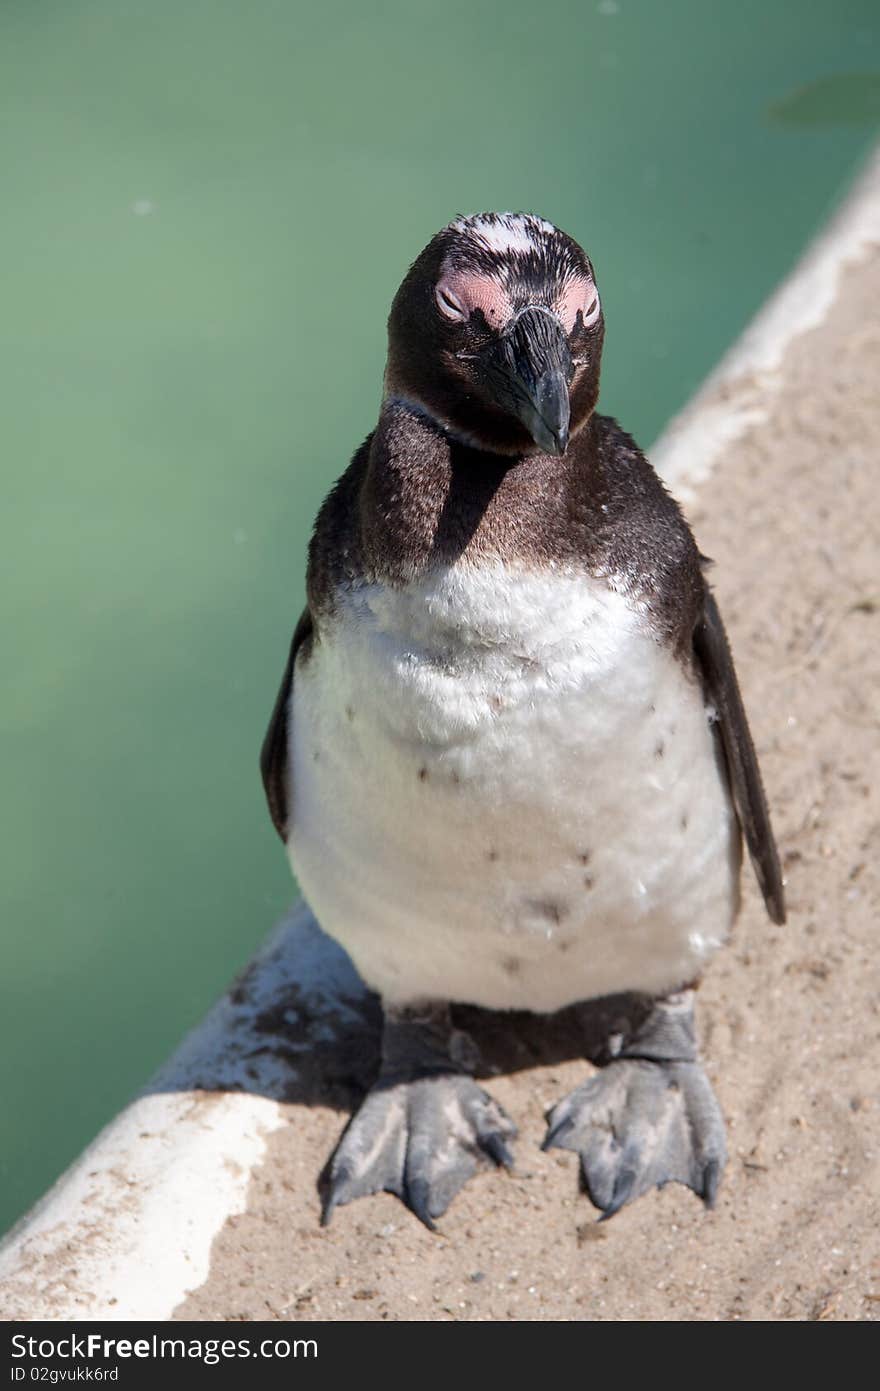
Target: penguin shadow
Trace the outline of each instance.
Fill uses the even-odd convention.
[[[510,469],[510,460],[452,442],[449,453],[450,475],[449,488],[439,514],[432,542],[432,558],[453,564],[464,552],[474,537],[500,486]]]
[[[379,1075],[383,1010],[379,998],[362,983],[345,951],[322,931],[307,905],[300,901],[270,937],[267,944],[149,1086],[148,1092],[189,1091],[250,1093],[291,1105],[330,1107],[342,1113],[352,1113]],[[453,1006],[453,1023],[474,1044],[474,1076],[484,1080],[574,1059],[607,1062],[609,1037],[632,1034],[651,1008],[647,997],[617,994],[544,1016],[521,1011],[492,1011],[472,1006]]]

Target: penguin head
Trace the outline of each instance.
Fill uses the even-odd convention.
[[[456,438],[487,451],[509,455],[565,452],[569,441],[588,420],[597,402],[604,321],[591,263],[578,244],[550,223],[529,214],[485,213],[456,219],[436,235],[410,268],[393,302],[389,320],[389,352],[385,383],[386,396],[408,401]]]

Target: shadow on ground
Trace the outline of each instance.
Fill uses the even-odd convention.
[[[229,991],[148,1088],[151,1093],[182,1090],[243,1091],[290,1103],[328,1106],[342,1112],[353,1110],[378,1073],[382,1014],[379,999],[364,986],[345,951],[322,931],[307,906],[300,902],[275,932],[262,952],[230,987]],[[481,1060],[476,1075],[485,1078],[584,1057],[598,1064],[606,1060],[609,1036],[631,1034],[647,1014],[648,999],[634,995],[614,995],[547,1015],[492,1011],[461,1005],[453,1008],[454,1023],[472,1039]]]

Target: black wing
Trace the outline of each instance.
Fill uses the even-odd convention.
[[[731,653],[717,604],[707,585],[702,613],[694,634],[694,649],[704,679],[706,694],[717,714],[729,775],[734,804],[769,915],[778,925],[785,921],[785,904],[781,870],[758,764],[736,676]]]
[[[301,615],[294,632],[284,673],[261,750],[260,765],[263,784],[271,819],[282,841],[286,842],[289,829],[291,809],[288,805],[287,753],[288,749],[288,715],[292,688],[295,659],[302,644],[312,636],[313,626],[311,615],[307,607]]]

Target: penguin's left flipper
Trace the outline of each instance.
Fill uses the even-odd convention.
[[[694,632],[694,653],[701,672],[706,697],[718,724],[724,750],[733,802],[770,918],[776,923],[783,924],[786,917],[782,874],[757,760],[722,619],[714,597],[706,584],[702,611]]]
[[[687,1185],[712,1208],[726,1160],[725,1128],[719,1105],[697,1057],[694,1041],[692,992],[688,991],[659,1000],[638,1033],[616,1058],[552,1109],[543,1149],[562,1148],[579,1154],[584,1182],[590,1198],[606,1220],[639,1195],[672,1181]]]
[[[261,775],[270,816],[281,840],[286,842],[290,829],[292,809],[289,804],[290,798],[288,771],[288,724],[296,658],[302,648],[312,640],[314,632],[312,616],[306,607],[298,620],[291,642],[287,662],[261,749],[260,760]]]

